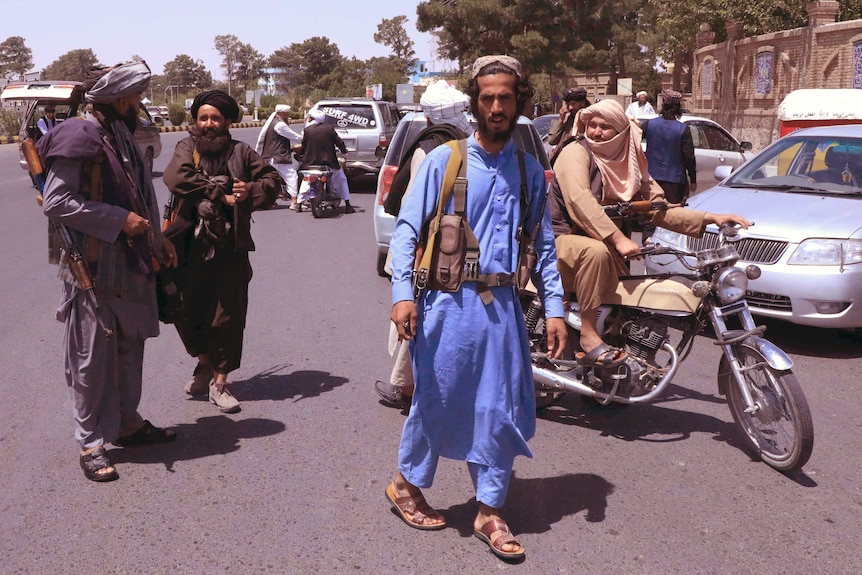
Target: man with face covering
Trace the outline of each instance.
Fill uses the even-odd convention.
[[[179,247],[180,267],[176,279],[185,303],[185,316],[175,324],[188,353],[199,361],[185,390],[190,396],[208,393],[210,401],[224,413],[239,412],[240,404],[228,389],[228,374],[240,367],[248,299],[248,287],[252,274],[248,253],[255,249],[250,230],[252,212],[272,207],[284,183],[275,168],[263,160],[248,144],[231,139],[229,128],[239,115],[239,107],[232,97],[220,90],[210,90],[197,95],[190,109],[194,122],[189,136],[179,142],[163,176],[164,182],[177,199],[177,222],[165,232]]]
[[[173,441],[176,432],[154,426],[137,412],[141,398],[144,340],[159,334],[154,257],[166,266],[176,266],[176,252],[160,232],[158,208],[150,173],[134,139],[140,100],[150,81],[150,71],[144,61],[91,70],[85,83],[86,101],[94,106],[90,119],[69,119],[47,133],[37,147],[47,173],[43,194],[44,215],[65,226],[83,254],[95,287],[96,305],[87,296],[69,266],[68,255],[58,248],[58,239],[52,235],[50,259],[61,267],[62,293],[57,319],[65,323],[65,371],[76,422],[75,438],[80,443],[80,464],[87,479],[98,482],[115,480],[119,477],[104,448],[108,442],[124,447]]]
[[[596,313],[604,297],[615,291],[619,276],[629,273],[624,258],[636,254],[640,249],[604,211],[603,206],[626,201],[665,199],[663,189],[649,176],[646,158],[641,147],[641,130],[636,121],[628,117],[620,104],[613,100],[604,100],[579,111],[575,121],[577,133],[584,133],[585,137],[570,143],[562,149],[554,165],[555,175],[548,200],[556,241],[559,270],[565,291],[576,293],[581,312],[582,326],[580,334],[581,361],[586,365],[615,365],[625,359],[625,353],[604,343],[596,327]],[[652,223],[690,236],[701,236],[707,224],[735,223],[747,228],[752,222],[733,214],[716,214],[682,208],[673,208],[665,211],[659,210],[650,214]]]

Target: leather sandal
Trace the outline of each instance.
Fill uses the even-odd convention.
[[[624,351],[619,348],[613,347],[603,342],[587,353],[582,352],[576,353],[576,360],[585,367],[613,367],[626,361],[627,355]]]
[[[425,500],[421,493],[416,496],[397,497],[392,482],[386,488],[386,497],[404,522],[411,527],[421,530],[439,530],[445,528],[446,524],[445,520],[439,523],[431,524],[425,524],[424,521],[431,518],[432,514],[440,516]]]
[[[517,539],[510,531],[508,525],[501,519],[495,518],[489,520],[482,525],[480,529],[474,531],[475,536],[487,544],[492,552],[498,557],[505,560],[515,560],[523,558],[525,554],[524,548]],[[514,544],[520,547],[520,551],[514,552],[503,551],[502,547],[507,544]],[[491,537],[496,532],[503,533],[492,540]]]
[[[116,439],[112,444],[122,447],[128,447],[140,445],[147,445],[167,443],[175,440],[177,435],[175,431],[168,429],[156,427],[147,420],[145,420],[142,426],[136,431],[130,435]]]
[[[108,457],[104,446],[100,446],[89,453],[80,455],[80,465],[84,472],[86,478],[95,482],[107,482],[119,479],[119,475],[115,469],[111,472],[103,473],[99,473],[100,470],[112,467],[114,466]]]

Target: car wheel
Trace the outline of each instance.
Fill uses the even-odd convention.
[[[387,257],[387,254],[382,252],[378,252],[377,259],[377,272],[380,277],[390,278],[391,276],[387,273],[385,269],[385,265]]]

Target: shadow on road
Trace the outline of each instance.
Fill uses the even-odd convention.
[[[259,418],[233,419],[224,415],[200,417],[195,423],[180,424],[172,427],[177,433],[177,440],[169,444],[112,449],[108,452],[113,463],[163,464],[167,471],[173,472],[175,462],[191,460],[230,453],[238,450],[241,446],[241,440],[269,436],[283,432],[286,428],[285,424],[279,421]]]
[[[655,404],[631,406],[620,404],[612,404],[605,406],[581,400],[579,396],[572,395],[564,398],[561,403],[540,413],[539,417],[548,421],[597,430],[604,436],[614,437],[627,441],[644,441],[660,443],[685,440],[695,433],[709,433],[714,435],[716,440],[723,441],[741,449],[743,445],[738,438],[733,424],[707,415],[666,408]]]
[[[549,531],[553,525],[566,517],[585,511],[587,522],[600,522],[604,520],[608,496],[614,492],[614,485],[596,474],[565,474],[558,477],[525,479],[521,479],[513,473],[503,514],[515,533],[528,533],[537,534]],[[458,530],[460,535],[465,537],[473,535],[473,524],[478,508],[475,498],[469,501],[440,511],[445,515],[448,524]]]
[[[862,356],[862,341],[858,335],[851,332],[834,329],[827,329],[796,325],[778,320],[762,318],[756,318],[758,323],[767,326],[767,331],[764,336],[788,353],[813,357],[840,359],[858,358]]]
[[[232,384],[232,391],[241,401],[282,400],[292,399],[297,402],[303,399],[318,397],[322,394],[333,390],[348,382],[347,378],[333,375],[327,372],[312,370],[302,370],[283,374],[277,373],[288,368],[290,364],[282,364],[273,367],[243,381],[237,381]]]

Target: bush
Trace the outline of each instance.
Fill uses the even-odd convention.
[[[178,103],[173,103],[168,106],[168,118],[173,126],[179,126],[183,124],[186,119],[187,114],[183,105]]]
[[[23,117],[18,111],[10,109],[0,109],[0,135],[5,136],[18,136]]]

